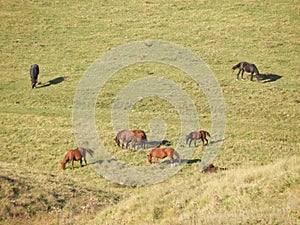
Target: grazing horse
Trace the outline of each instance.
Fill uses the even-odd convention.
[[[253,81],[253,77],[255,73],[258,81],[262,80],[261,79],[261,76],[256,66],[253,64],[246,62],[241,62],[236,65],[232,67],[232,73],[237,69],[239,70],[237,74],[236,80],[239,80],[239,75],[241,71],[241,79],[244,80],[244,72],[251,73],[251,77],[250,80]]]
[[[128,130],[121,130],[123,131],[119,131],[114,139],[119,148],[121,144],[122,149],[123,148],[125,147],[127,149],[131,141],[133,146],[134,146],[137,141],[137,139],[132,131]]]
[[[86,156],[86,152],[88,152],[93,158],[93,150],[89,149],[81,148],[76,148],[78,149],[70,150],[66,153],[64,158],[61,163],[61,168],[64,169],[66,168],[66,163],[70,161],[71,161],[72,167],[73,170],[74,168],[74,161],[80,161],[80,165],[82,168],[82,158],[83,158],[86,165],[87,165]]]
[[[155,159],[155,163],[158,163],[158,158],[162,158],[162,159],[168,156],[172,165],[174,162],[174,158],[173,156],[175,155],[180,164],[181,163],[181,159],[177,151],[174,150],[176,149],[169,147],[165,147],[167,148],[156,148],[152,149],[148,155],[147,155],[149,164],[152,164],[152,157],[156,158]]]
[[[146,147],[147,141],[147,137],[146,133],[142,130],[131,130],[136,138],[137,143],[141,144],[142,148],[145,149]]]
[[[215,173],[219,170],[227,170],[227,168],[216,167],[212,164],[207,164],[209,165],[204,166],[202,172],[203,173]]]
[[[196,131],[192,132],[188,135],[186,137],[186,145],[189,141],[189,146],[190,146],[192,141],[194,140],[194,145],[196,148],[196,144],[197,140],[201,139],[203,143],[203,145],[206,145],[208,144],[207,136],[210,137],[210,133],[204,130],[199,130],[201,131]],[[206,140],[206,144],[205,143]]]
[[[116,143],[119,147],[126,148],[128,148],[129,144],[132,143],[132,147],[135,148],[136,143],[141,144],[144,149],[146,148],[147,138],[146,133],[142,130],[123,130],[119,132],[118,132],[115,138],[114,139]]]
[[[32,85],[32,89],[36,87],[37,82],[39,73],[39,66],[37,64],[33,64],[32,66],[31,64],[30,71],[31,81]]]

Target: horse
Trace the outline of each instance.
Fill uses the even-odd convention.
[[[148,155],[147,155],[149,164],[152,164],[152,157],[156,158],[155,159],[155,163],[158,163],[158,159],[160,158],[162,159],[166,157],[170,157],[169,158],[172,165],[174,162],[174,158],[173,156],[175,155],[180,164],[181,163],[181,159],[177,151],[175,151],[175,149],[171,147],[167,147],[163,148],[156,148],[152,149]]]
[[[207,164],[209,165],[204,166],[202,170],[202,173],[215,173],[219,170],[227,170],[227,168],[225,168],[217,167],[212,164]]]
[[[32,89],[36,87],[37,82],[39,73],[39,66],[37,64],[33,64],[32,66],[31,64],[30,71],[31,81],[32,85]]]
[[[146,147],[147,141],[147,137],[146,133],[142,130],[131,130],[136,138],[136,142],[140,144],[141,144],[142,148],[145,149]]]
[[[131,141],[132,143],[132,145],[135,146],[135,144],[137,141],[137,139],[134,134],[131,130],[123,130],[119,131],[114,139],[117,145],[118,146],[123,148],[125,147],[127,149]]]
[[[251,77],[250,80],[253,81],[253,77],[255,73],[258,81],[262,80],[261,79],[261,76],[256,66],[256,65],[246,62],[241,62],[236,65],[232,67],[232,73],[237,69],[239,70],[237,74],[236,80],[239,80],[239,75],[241,71],[241,79],[244,80],[244,72],[251,73]]]
[[[66,163],[70,161],[71,161],[72,167],[73,170],[74,168],[74,161],[80,161],[80,167],[82,167],[82,158],[84,159],[85,165],[87,165],[86,156],[86,152],[88,152],[93,158],[93,153],[94,153],[92,149],[79,148],[75,148],[77,149],[70,150],[66,153],[64,158],[61,162],[61,168],[64,169],[66,168]]]
[[[125,146],[126,150],[131,142],[133,148],[135,148],[136,143],[141,144],[144,149],[146,148],[147,138],[146,133],[142,130],[121,130],[123,131],[119,131],[114,139],[117,145],[118,146],[124,148]]]
[[[192,132],[188,135],[186,137],[186,145],[189,141],[189,148],[190,146],[192,141],[194,140],[194,145],[196,148],[196,144],[197,140],[201,139],[203,143],[203,145],[206,145],[208,144],[207,136],[210,137],[210,133],[204,130],[199,130],[201,131],[196,131]],[[205,143],[206,140],[206,144]]]

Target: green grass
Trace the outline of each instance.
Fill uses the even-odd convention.
[[[0,224],[87,224],[140,224],[201,224],[209,222],[220,224],[298,224],[300,219],[299,166],[299,101],[300,76],[298,63],[300,50],[299,7],[296,1],[261,1],[249,0],[241,2],[217,1],[88,1],[12,1],[2,0],[0,4],[0,80],[0,126],[1,161],[0,170],[0,189],[1,193]],[[73,100],[77,85],[85,71],[97,58],[120,45],[143,40],[160,40],[169,41],[187,48],[208,64],[218,81],[223,92],[226,105],[226,129],[225,140],[214,164],[228,168],[228,170],[214,175],[200,174],[198,163],[189,164],[173,177],[163,182],[149,186],[133,188],[113,183],[100,176],[90,166],[80,168],[77,162],[73,172],[68,164],[65,171],[60,170],[60,163],[66,151],[76,146],[72,123]],[[96,124],[98,133],[105,146],[114,157],[130,165],[148,166],[144,151],[123,150],[116,148],[112,140],[115,134],[111,122],[111,111],[113,102],[120,91],[135,80],[149,75],[160,76],[172,80],[192,98],[198,111],[201,128],[210,131],[211,121],[208,103],[201,89],[188,75],[176,68],[158,63],[139,63],[125,68],[112,76],[106,83],[97,100],[96,108]],[[130,114],[130,127],[143,129],[149,134],[151,120],[156,117],[163,119],[167,127],[166,138],[176,145],[180,130],[180,119],[174,107],[164,100],[153,97],[145,98],[137,103]],[[231,67],[240,61],[248,61],[256,64],[261,73],[282,76],[277,81],[265,83],[250,82],[248,74],[245,81],[235,81],[235,76],[231,74]],[[65,81],[34,90],[30,89],[29,67],[34,63],[40,64],[40,85],[47,85],[51,80],[64,77]],[[201,159],[206,148],[197,147],[192,159]]]

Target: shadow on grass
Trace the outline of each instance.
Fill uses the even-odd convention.
[[[58,84],[66,80],[67,79],[66,75],[65,77],[58,77],[54,79],[50,80],[46,83],[36,88],[40,88],[49,87],[49,86]]]
[[[165,147],[167,146],[171,146],[171,142],[167,140],[164,140],[160,141],[151,141],[147,142],[147,147],[150,148],[157,148],[165,146]]]
[[[282,78],[282,76],[274,74],[260,74],[261,76],[261,82],[263,83],[267,83],[274,82]]]

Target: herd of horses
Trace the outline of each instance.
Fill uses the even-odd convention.
[[[120,130],[117,134],[114,140],[117,146],[122,148],[126,148],[126,150],[130,146],[135,149],[139,145],[146,150],[148,141],[145,131],[141,130]],[[181,163],[181,159],[179,153],[173,148],[168,146],[164,147],[157,146],[150,151],[147,155],[147,159],[150,164],[153,163],[152,159],[153,157],[156,164],[159,162],[159,159],[163,159],[167,157],[169,158],[171,165],[174,165],[176,162]],[[61,168],[64,169],[66,168],[66,163],[71,161],[72,169],[74,169],[74,161],[80,161],[80,166],[84,166],[82,165],[82,158],[87,166],[86,157],[86,151],[93,157],[93,150],[84,148],[79,148],[70,150],[66,153],[64,158],[61,163]],[[207,137],[210,137],[210,133],[204,130],[194,131],[190,133],[186,136],[186,144],[190,145],[193,140],[195,148],[198,140],[202,140],[203,146],[208,144]]]
[[[117,146],[123,148],[127,149],[130,145],[134,149],[140,145],[143,149],[147,149],[147,137],[146,133],[142,130],[120,130],[117,134],[114,140]],[[155,163],[159,163],[158,159],[164,159],[168,156],[171,164],[175,163],[174,155],[176,157],[176,161],[180,164],[181,160],[179,153],[175,149],[171,147],[154,147],[147,155],[148,163],[152,164],[152,158],[154,158]],[[66,163],[71,161],[72,169],[74,169],[74,161],[80,161],[80,166],[82,166],[83,159],[87,166],[86,156],[86,152],[93,156],[93,151],[90,149],[81,148],[77,148],[68,151],[65,156],[61,163],[61,168],[64,169],[66,168]],[[238,72],[236,76],[236,80],[239,80],[239,76],[241,73],[241,79],[244,80],[244,71],[251,74],[250,80],[253,82],[254,74],[259,82],[262,78],[256,66],[253,64],[246,62],[240,62],[232,67],[232,74],[237,68]],[[198,140],[202,141],[203,145],[208,145],[208,141],[207,137],[210,137],[210,133],[204,130],[194,131],[190,133],[186,136],[186,143],[190,147],[193,140],[195,148]],[[33,64],[30,68],[30,74],[31,78],[32,88],[35,88],[37,83],[39,72],[39,67],[37,64]],[[227,168],[216,167],[212,164],[207,164],[209,165],[204,166],[202,172],[206,173],[215,172],[219,170],[223,170]]]

